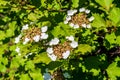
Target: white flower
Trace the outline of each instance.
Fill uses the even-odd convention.
[[[94,17],[92,16],[88,19],[90,22],[94,20]]]
[[[53,54],[48,54],[48,58],[49,56],[52,61],[56,61],[57,58],[58,57]]]
[[[74,37],[71,35],[72,36],[67,36],[66,39],[68,39],[70,41],[74,41]]]
[[[74,15],[77,11],[78,10],[68,10],[67,13],[68,16],[70,16]]]
[[[42,33],[43,32],[46,32],[48,30],[48,26],[45,26],[41,28]]]
[[[25,44],[27,43],[31,40],[29,38],[25,38],[25,41],[22,43]]]
[[[33,37],[33,39],[36,43],[37,42],[40,40],[40,35],[37,35]]]
[[[21,37],[22,37],[21,33],[19,36],[15,38],[15,43],[18,43],[19,42]]]
[[[66,73],[63,73],[63,76],[66,78],[71,78],[70,74],[68,72],[64,72]]]
[[[91,13],[90,12],[90,10],[86,9],[85,12],[87,14]]]
[[[47,72],[46,73],[45,72],[43,76],[44,80],[52,80],[52,76]]]
[[[89,24],[86,25],[87,28],[91,28],[91,25]]]
[[[62,54],[63,58],[63,59],[67,59],[70,54],[70,51],[67,51]]]
[[[74,24],[72,23],[68,24],[72,27],[74,27]]]
[[[84,12],[85,10],[85,8],[81,8],[80,7],[79,12]]]
[[[41,33],[41,39],[47,39],[48,38],[48,34],[44,33]]]
[[[67,16],[66,19],[68,21],[72,20],[71,19],[71,16]]]
[[[33,54],[34,53],[28,53],[25,57],[25,58],[29,58],[27,57]]]
[[[69,22],[66,20],[65,19],[64,24],[67,24]]]
[[[49,47],[48,47],[46,51],[47,53],[52,54],[53,52],[53,48]]]
[[[73,13],[76,13],[78,11],[75,9],[74,8]]]
[[[51,40],[49,44],[50,45],[57,45],[59,43],[59,39],[57,38],[55,38]]]
[[[14,50],[18,53],[20,53],[20,48],[18,47]]]
[[[78,47],[78,42],[74,41],[73,40],[70,44],[71,47],[74,48]]]
[[[20,40],[20,38],[18,37],[15,38],[15,43],[18,43]]]
[[[23,26],[22,29],[23,30],[24,30],[28,29],[28,24],[27,24]]]
[[[86,28],[86,24],[84,24],[80,25],[84,28]]]
[[[80,25],[76,24],[73,26],[75,30],[76,29],[80,27],[78,26]]]

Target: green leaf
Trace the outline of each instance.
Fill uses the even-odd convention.
[[[118,43],[120,47],[120,36],[117,36],[116,41],[117,45]]]
[[[0,39],[0,40],[4,40],[6,36],[5,32],[4,31],[0,31],[0,36],[1,34]]]
[[[0,63],[0,72],[6,72],[7,69],[6,66]]]
[[[41,70],[37,69],[34,70],[29,72],[29,73],[33,80],[43,80],[42,73],[41,75]]]
[[[107,39],[110,44],[115,44],[116,42],[116,36],[114,32],[110,34],[106,34],[105,39]]]
[[[31,61],[27,61],[25,66],[25,70],[31,70],[35,68],[35,66],[33,62]]]
[[[114,7],[110,12],[109,16],[108,17],[113,23],[114,26],[119,26],[120,24],[120,8],[118,8]]]
[[[53,70],[61,66],[62,64],[62,62],[57,61],[53,61],[48,64],[48,68],[51,70]]]
[[[52,35],[53,33],[54,37],[59,37],[61,35],[65,35],[65,33],[61,27],[60,26],[56,26],[54,29],[53,31],[52,29]]]
[[[14,36],[14,32],[16,28],[16,21],[12,21],[14,22],[9,23],[9,28],[6,32],[6,36],[9,37],[10,37]]]
[[[28,15],[28,19],[32,21],[33,21],[37,20],[39,16],[38,15],[34,13],[31,13]]]
[[[120,77],[120,63],[119,65],[120,62],[120,58],[118,57],[117,56],[116,61],[109,65],[107,69],[106,70],[108,75],[110,79],[111,80],[118,80],[117,77]]]
[[[95,18],[92,24],[93,27],[99,28],[106,27],[106,23],[104,19],[99,15],[101,14],[93,14],[93,15]]]
[[[23,74],[20,76],[20,80],[31,80],[28,74]]]
[[[40,54],[35,56],[33,62],[36,63],[40,63],[41,62],[47,64],[50,62],[51,62],[51,60],[48,56],[47,53],[40,53]]]
[[[95,0],[97,3],[107,10],[109,10],[112,4],[112,2],[115,0]]]
[[[85,53],[90,52],[91,52],[92,48],[90,45],[86,44],[81,44],[77,47],[79,48],[75,51],[76,53],[81,52],[81,54],[85,55]]]
[[[79,5],[79,0],[72,0],[72,6],[73,8],[77,8]]]

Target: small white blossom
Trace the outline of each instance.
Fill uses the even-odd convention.
[[[85,12],[87,14],[91,13],[90,12],[90,10],[86,9]]]
[[[28,29],[28,24],[27,24],[23,26],[22,29],[23,30],[24,30]]]
[[[76,29],[80,27],[78,26],[80,25],[76,24],[73,26],[75,30]]]
[[[63,76],[66,78],[71,78],[70,74],[68,72],[64,72],[66,73],[63,73]]]
[[[20,48],[18,47],[14,50],[18,53],[20,53]]]
[[[86,28],[86,24],[84,24],[80,25],[84,28]]]
[[[71,16],[67,16],[66,19],[68,21],[72,20],[71,19]]]
[[[52,61],[56,61],[57,58],[58,57],[53,54],[48,54],[48,58],[49,56]]]
[[[90,22],[94,20],[94,17],[92,16],[88,19]]]
[[[77,11],[75,10],[68,10],[67,13],[68,16],[70,16],[74,15]]]
[[[25,58],[29,58],[27,57],[33,54],[34,53],[28,53],[25,57]]]
[[[59,43],[59,39],[57,38],[55,38],[51,40],[49,44],[50,45],[57,45]]]
[[[20,39],[21,38],[17,37],[15,39],[15,43],[19,43]]]
[[[63,59],[67,59],[70,54],[70,51],[67,51],[62,54],[63,58]]]
[[[71,35],[72,36],[67,36],[66,39],[68,39],[70,41],[74,41],[74,37]]]
[[[21,37],[22,37],[21,33],[19,36],[15,38],[15,43],[19,43]]]
[[[70,44],[71,47],[74,48],[78,47],[78,42],[74,41],[73,40]]]
[[[75,9],[72,11],[75,13],[77,13],[77,10]]]
[[[27,43],[31,40],[29,38],[25,38],[25,41],[22,43],[25,44]]]
[[[64,24],[67,24],[69,22],[66,20],[65,19]]]
[[[47,31],[48,30],[48,26],[45,26],[41,28],[41,30],[43,33]]]
[[[37,42],[40,40],[40,35],[37,35],[33,37],[33,39],[36,43]]]
[[[46,51],[47,53],[52,54],[53,52],[53,48],[48,47]]]
[[[46,73],[45,72],[43,76],[44,80],[52,80],[52,76],[47,72]]]
[[[84,12],[85,10],[85,8],[81,8],[80,7],[79,12]]]
[[[47,39],[48,38],[48,34],[44,33],[41,33],[41,39]]]
[[[74,27],[74,24],[72,23],[68,24],[72,27]]]
[[[91,25],[89,24],[86,25],[87,28],[91,28]]]

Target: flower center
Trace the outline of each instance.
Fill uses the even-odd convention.
[[[25,36],[21,38],[24,40],[26,39],[24,38],[29,38],[31,43],[32,41],[33,43],[33,37],[37,35],[41,35],[41,31],[40,28],[34,27],[23,31],[24,35]]]
[[[87,15],[84,13],[79,13],[77,14],[76,14],[73,16],[72,17],[70,21],[70,22],[74,24],[79,24],[77,25],[82,26],[82,24],[89,24],[90,23],[88,19],[87,20]]]
[[[68,50],[71,51],[72,49],[72,48],[69,44],[69,42],[65,42],[62,44],[60,44],[53,46],[53,49],[54,53],[53,51],[54,55],[56,55],[59,59],[63,58],[62,54]]]

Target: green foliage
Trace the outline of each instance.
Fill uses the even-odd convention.
[[[120,31],[120,7],[117,2],[117,0],[83,0],[27,0],[0,0],[0,80],[44,80],[43,76],[46,73],[50,73],[50,75],[56,75],[55,72],[60,70],[60,74],[66,72],[67,72],[71,75],[70,79],[65,78],[68,80],[110,80],[119,80],[120,74],[119,69],[120,71]],[[60,58],[64,55],[57,52],[55,56],[58,54],[56,61],[52,61],[47,51],[47,47],[56,47],[48,45],[53,38],[58,38],[60,39],[59,43],[63,43],[67,40],[70,50],[70,54],[67,59]],[[86,9],[86,15],[83,15],[81,19],[77,23],[75,15],[79,13],[79,9],[83,7]],[[68,12],[67,11],[72,9],[72,10],[76,9],[78,12],[71,17],[72,19],[66,25],[64,22],[67,17],[68,19]],[[39,33],[40,36],[45,33],[49,35],[47,39],[41,39],[37,42],[33,41],[34,42],[30,41],[35,38],[35,36],[36,33]],[[86,28],[81,26],[77,29],[75,29],[69,23],[73,22],[75,24],[85,24],[84,19],[91,27]],[[26,30],[25,32],[24,28],[27,28],[26,23],[32,28],[38,28],[34,34],[34,29],[32,30],[30,35],[25,35]],[[75,41],[78,42],[78,46],[76,48],[72,48],[71,43]],[[74,36],[74,41],[72,40],[70,41],[65,38],[69,36]],[[28,37],[31,39],[27,44],[23,44]],[[45,27],[43,26],[48,26],[46,32],[40,28]],[[88,20],[91,16],[95,17],[93,21]],[[89,9],[91,13],[87,14],[87,9]],[[52,79],[55,80],[57,79]]]
[[[120,59],[118,56],[115,60],[116,61],[112,63],[108,66],[107,71],[108,75],[111,80],[117,80],[117,77],[120,77],[120,71],[119,73],[120,67],[120,63],[119,65]]]
[[[109,10],[112,4],[112,2],[115,0],[101,0],[101,1],[99,0],[95,0],[97,3],[107,10]]]
[[[110,11],[110,13],[108,17],[112,22],[114,26],[120,26],[120,19],[119,15],[120,13],[120,9],[115,7]]]
[[[98,14],[94,14],[92,15],[96,18],[95,19],[92,24],[93,27],[101,29],[100,28],[106,27],[106,23],[105,20],[101,17],[102,16]]]

